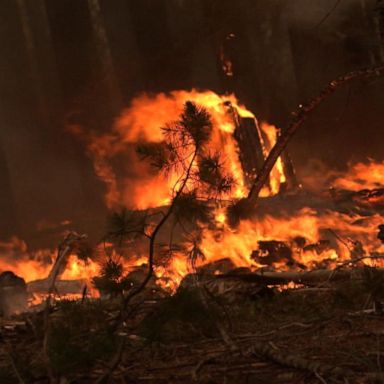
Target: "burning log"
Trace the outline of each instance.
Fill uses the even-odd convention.
[[[230,303],[236,303],[247,298],[252,299],[266,297],[271,297],[276,293],[271,286],[280,286],[292,283],[317,288],[309,288],[305,292],[310,292],[310,289],[319,292],[324,289],[317,286],[327,283],[341,282],[350,280],[361,281],[366,281],[367,272],[364,268],[331,270],[327,269],[320,269],[303,272],[279,272],[259,271],[253,272],[246,268],[239,268],[227,273],[218,275],[212,274],[188,274],[182,281],[180,285],[181,289],[188,289],[194,287],[198,284],[203,287],[213,295],[223,297]],[[384,269],[375,269],[375,274],[384,277]]]
[[[379,211],[384,211],[384,188],[366,189],[358,191],[352,191],[343,189],[339,189],[331,188],[330,193],[331,197],[338,210],[340,210],[343,212],[356,212],[365,216],[373,214]]]
[[[285,150],[282,154],[282,162],[283,166],[284,174],[286,178],[286,188],[289,190],[296,190],[301,187],[299,182],[298,182],[294,166],[291,158],[287,150]]]
[[[229,102],[228,105],[236,128],[234,132],[234,137],[239,145],[239,156],[247,185],[251,186],[255,178],[261,170],[264,164],[266,154],[265,139],[256,119],[251,117],[241,117],[234,107]],[[285,150],[281,158],[281,159],[286,180],[285,185],[287,189],[296,189],[298,186],[294,168],[291,159]]]
[[[257,122],[254,118],[242,118],[238,116],[237,112],[233,112],[235,116],[234,120],[236,124],[236,130],[235,128],[234,136],[239,146],[239,156],[247,184],[250,184],[262,167],[264,162],[264,157],[261,137],[259,128]]]

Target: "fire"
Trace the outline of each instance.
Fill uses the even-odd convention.
[[[268,215],[261,219],[242,221],[235,231],[225,225],[221,230],[213,230],[205,229],[200,246],[204,254],[204,259],[198,259],[193,267],[185,255],[175,254],[168,266],[155,267],[155,271],[161,287],[168,290],[175,291],[183,278],[197,268],[228,257],[236,267],[247,267],[253,270],[266,267],[281,271],[302,268],[310,269],[319,268],[334,268],[354,257],[354,244],[362,244],[360,257],[384,252],[384,247],[377,238],[374,230],[383,220],[382,216],[376,215],[368,219],[364,224],[356,225],[356,217],[333,212],[321,213],[305,208],[292,216],[275,217]],[[285,244],[292,250],[291,259],[276,260],[272,262],[263,260],[264,254],[257,258],[252,257],[255,251],[259,250],[260,242],[277,240]],[[296,239],[305,236],[307,246],[299,247],[296,243]],[[364,258],[361,262],[370,265],[377,265],[377,261]],[[329,240],[329,245],[322,248],[321,243],[325,238]],[[333,237],[330,227],[337,231],[339,238]]]
[[[26,243],[16,237],[12,237],[8,242],[0,242],[0,272],[7,270],[11,270],[16,274],[24,279],[27,283],[35,280],[47,278],[56,258],[56,250],[45,249],[29,252]],[[65,270],[60,277],[61,279],[74,280],[78,279],[90,281],[92,277],[98,274],[100,269],[99,264],[94,261],[89,259],[85,260],[80,260],[76,255],[72,254],[67,258]]]
[[[286,178],[284,172],[283,165],[281,157],[279,157],[271,173],[270,179],[270,183],[271,193],[274,195],[278,193],[282,184],[286,182]],[[262,122],[261,126],[262,132],[264,132],[266,136],[265,144],[265,157],[269,153],[276,143],[278,135],[278,130],[276,127],[265,122]],[[264,197],[265,195],[265,191],[263,191]]]
[[[163,139],[163,134],[161,128],[170,122],[176,121],[182,111],[185,102],[190,101],[205,107],[212,117],[213,129],[211,140],[208,146],[211,151],[220,153],[225,162],[227,172],[235,179],[235,187],[228,199],[236,199],[245,197],[247,193],[243,171],[239,158],[239,149],[233,134],[236,128],[234,119],[229,109],[228,104],[238,112],[239,116],[256,119],[253,113],[240,103],[234,95],[221,96],[211,91],[192,91],[177,90],[167,94],[161,93],[154,95],[144,94],[133,99],[129,107],[122,112],[115,122],[111,132],[100,136],[92,135],[85,135],[79,127],[72,127],[71,131],[86,138],[88,153],[93,161],[95,173],[105,184],[107,188],[105,199],[107,206],[112,209],[117,206],[122,205],[135,209],[145,209],[161,206],[169,203],[171,199],[171,192],[179,176],[174,174],[169,177],[153,173],[137,156],[134,150],[136,145],[141,142],[160,143]],[[271,177],[271,190],[265,190],[263,195],[278,194],[280,184],[285,181],[280,158],[278,164]],[[277,132],[275,127],[264,123],[261,128],[263,134],[267,139],[265,155],[276,142]],[[119,175],[112,165],[115,159],[125,158],[127,166],[123,173]]]
[[[0,272],[7,270],[11,270],[19,276],[24,278],[27,282],[41,278],[44,276],[48,275],[50,269],[48,264],[51,262],[53,255],[51,251],[47,249],[43,249],[32,253],[28,252],[27,244],[22,240],[14,236],[8,241],[0,242]]]
[[[97,276],[100,271],[100,265],[94,261],[90,259],[85,260],[81,260],[75,255],[70,255],[68,259],[66,268],[60,278],[64,280],[70,280],[83,279],[91,282],[92,277]]]
[[[343,175],[339,175],[333,183],[332,183],[334,187],[341,189],[345,189],[353,191],[358,191],[363,189],[367,189],[384,188],[384,162],[375,162],[372,160],[370,160],[366,163],[359,163],[352,165],[350,165],[348,171]]]
[[[192,263],[184,254],[176,252],[166,265],[155,265],[154,270],[159,286],[173,292],[185,276],[196,268],[228,257],[235,266],[254,269],[267,267],[282,270],[323,266],[332,268],[345,261],[370,255],[384,253],[384,246],[376,237],[376,227],[384,222],[384,218],[379,212],[365,216],[337,211],[330,205],[317,209],[304,206],[296,211],[280,208],[275,214],[258,212],[246,220],[242,220],[235,229],[230,227],[227,220],[225,203],[221,206],[214,207],[215,224],[200,228],[202,233],[199,247],[203,255]],[[84,132],[80,127],[71,127],[72,132],[82,137],[87,143],[87,151],[93,162],[95,173],[106,185],[105,202],[110,209],[123,205],[133,209],[145,209],[164,206],[171,202],[172,191],[179,178],[179,174],[163,175],[155,174],[136,156],[135,147],[139,142],[160,143],[163,139],[161,127],[170,122],[177,120],[185,102],[192,101],[205,107],[212,117],[213,129],[208,149],[221,154],[226,170],[235,180],[235,188],[224,197],[224,201],[234,201],[247,196],[248,188],[239,155],[239,148],[234,136],[236,122],[230,108],[234,109],[239,116],[256,120],[255,116],[232,95],[222,96],[210,91],[190,90],[150,95],[144,94],[134,99],[116,120],[110,132],[100,135]],[[0,270],[11,270],[28,281],[47,278],[57,254],[49,249],[29,253],[25,242],[13,237],[8,243],[0,243]],[[369,162],[351,165],[345,174],[333,172],[328,186],[354,191],[384,187],[384,163]],[[62,279],[75,280],[79,279],[89,282],[100,273],[100,264],[93,260],[81,260],[75,255],[70,255]],[[262,190],[262,197],[270,197],[278,194],[286,180],[282,159],[279,158],[271,174],[269,185]],[[278,128],[263,121],[260,127],[256,124],[265,158],[278,140]],[[147,262],[148,255],[139,247],[127,255],[110,254],[122,261],[127,272]],[[106,244],[97,246],[99,253],[105,253]],[[375,196],[371,197],[371,204],[382,197]],[[268,247],[275,247],[271,252]]]
[[[158,279],[159,286],[166,290],[170,291],[175,292],[181,281],[187,274],[193,271],[193,269],[188,261],[184,255],[178,254],[176,253],[171,260],[169,265],[166,267],[155,267],[155,274]]]
[[[307,240],[311,243],[317,243],[320,239],[320,221],[315,212],[303,208],[296,216],[282,217],[278,218],[268,215],[261,219],[249,220],[243,220],[235,230],[226,227],[219,238],[215,233],[210,231],[204,232],[204,237],[201,246],[207,259],[203,262],[211,262],[227,257],[229,257],[237,267],[260,267],[264,266],[261,260],[257,260],[251,259],[252,251],[257,250],[259,246],[259,241],[266,241],[277,240],[292,243],[294,238],[305,235]],[[297,259],[299,263],[299,255],[294,255]],[[285,270],[288,266],[280,266]]]
[[[333,268],[341,263],[354,258],[355,247],[361,244],[361,248],[358,257],[366,256],[384,252],[384,246],[376,237],[375,228],[384,221],[381,215],[375,215],[366,219],[363,223],[355,224],[359,217],[329,211],[320,213],[308,208],[303,208],[294,215],[282,215],[276,218],[270,215],[252,220],[243,220],[235,230],[225,224],[225,219],[220,213],[216,215],[216,220],[223,225],[222,228],[211,230],[207,228],[203,231],[203,238],[200,245],[205,258],[197,260],[195,267],[200,267],[222,259],[229,258],[238,267],[247,267],[253,269],[267,267],[282,270],[305,268],[309,269],[321,267]],[[159,277],[167,276],[167,283],[162,285],[175,290],[182,277],[193,270],[184,255],[175,255],[171,262],[166,268],[162,267]],[[291,251],[290,257],[286,259],[264,262],[262,252],[258,258],[253,257],[254,251],[259,250],[260,243],[269,241],[278,241],[287,245]],[[301,237],[306,241],[305,245],[299,246],[297,242]],[[372,265],[372,260],[364,259],[365,264]]]
[[[222,209],[217,209],[215,213],[215,221],[219,224],[224,225],[226,223],[226,219],[227,219],[225,210],[221,208]]]

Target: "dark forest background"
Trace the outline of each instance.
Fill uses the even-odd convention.
[[[326,83],[341,74],[357,68],[379,65],[384,59],[383,29],[380,10],[381,2],[375,0],[136,0],[0,0],[0,238],[6,239],[13,235],[26,239],[31,246],[39,246],[69,220],[80,230],[96,235],[102,230],[106,213],[103,201],[103,186],[94,175],[92,166],[81,143],[64,128],[70,123],[82,124],[100,132],[110,129],[113,120],[134,96],[142,92],[162,92],[177,89],[210,89],[218,93],[235,92],[239,99],[261,119],[284,128],[297,105],[319,91]],[[289,150],[297,170],[305,168],[309,159],[319,159],[331,168],[342,168],[350,161],[360,161],[369,157],[383,160],[384,79],[377,79],[367,84],[355,84],[339,91],[314,114],[290,144]],[[233,63],[234,77],[226,77],[221,69],[220,54],[223,50]]]

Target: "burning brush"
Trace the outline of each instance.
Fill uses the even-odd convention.
[[[329,183],[335,187],[332,193],[311,193],[298,189],[293,167],[284,155],[279,158],[262,192],[257,207],[246,203],[248,190],[280,134],[278,129],[265,123],[259,124],[254,115],[238,102],[234,96],[220,96],[212,92],[179,91],[151,96],[144,95],[133,100],[130,108],[124,111],[109,134],[98,136],[76,130],[88,143],[88,152],[94,163],[95,172],[107,185],[106,204],[113,211],[119,212],[120,205],[126,207],[121,214],[112,215],[114,226],[109,228],[106,236],[93,253],[81,236],[75,235],[70,247],[65,240],[59,252],[65,258],[52,264],[32,263],[25,246],[22,251],[26,256],[14,263],[3,263],[2,270],[12,270],[27,280],[29,292],[49,292],[49,283],[56,275],[55,290],[65,295],[76,291],[75,297],[81,297],[85,283],[89,288],[89,295],[97,296],[91,282],[104,268],[93,260],[96,254],[117,261],[122,275],[115,282],[125,293],[150,281],[173,293],[186,275],[209,265],[220,265],[221,260],[230,260],[233,269],[242,268],[252,273],[258,270],[281,271],[296,271],[323,268],[331,269],[357,259],[363,259],[369,264],[381,262],[378,256],[384,251],[383,234],[383,211],[381,202],[382,164],[371,162],[367,165],[353,165],[345,175],[333,173]],[[114,168],[116,158],[129,162],[129,173],[120,175]],[[227,213],[242,207],[235,227]],[[377,239],[373,229],[379,225],[380,232]],[[133,271],[141,278],[128,279]]]

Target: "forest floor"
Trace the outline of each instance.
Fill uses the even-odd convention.
[[[119,308],[118,300],[106,300],[64,301],[56,303],[50,314],[49,331],[43,328],[44,311],[30,312],[0,321],[1,338],[0,347],[0,383],[50,383],[53,375],[56,383],[146,383],[150,384],[193,383],[215,384],[268,383],[384,383],[384,315],[372,310],[372,293],[363,282],[346,281],[319,288],[300,287],[283,289],[264,287],[252,295],[238,294],[202,298],[200,288],[183,288],[171,297],[147,291],[131,305],[126,320],[116,333],[112,325]],[[44,353],[43,341],[45,332],[49,332],[48,358]],[[46,372],[51,370],[51,380]]]

